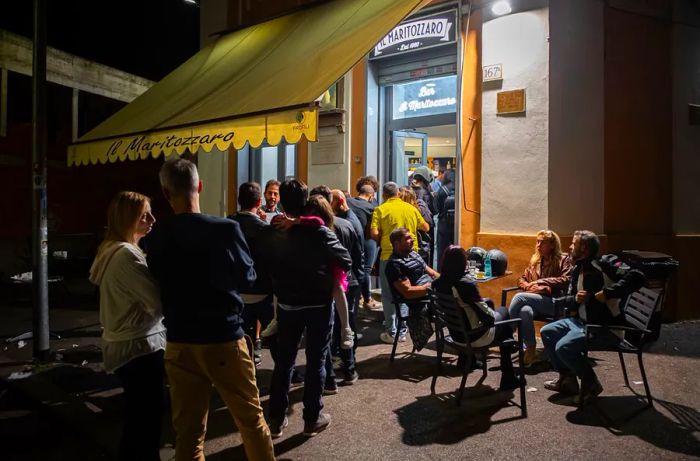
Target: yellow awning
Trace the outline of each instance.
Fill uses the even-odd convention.
[[[336,0],[221,36],[124,108],[69,146],[68,165],[83,165],[136,159],[182,152],[188,149],[195,154],[199,149],[209,152],[213,147],[224,150],[231,146],[241,148],[247,143],[258,148],[264,141],[274,146],[284,138],[288,143],[297,143],[302,136],[311,141],[317,140],[318,110],[314,101],[357,62],[392,28],[426,0]]]

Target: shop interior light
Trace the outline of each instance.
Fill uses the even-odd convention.
[[[499,1],[495,3],[492,6],[491,10],[493,14],[498,16],[505,15],[511,13],[512,9],[508,1]]]

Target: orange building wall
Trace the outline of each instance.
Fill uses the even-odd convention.
[[[481,193],[481,163],[482,127],[481,123],[482,103],[481,41],[481,29],[482,23],[481,10],[476,10],[472,14],[467,28],[467,17],[463,18],[462,26],[463,56],[464,61],[461,93],[462,97],[461,128],[462,183],[459,189],[462,193],[460,200],[460,244],[467,248],[477,244],[477,235],[480,229]]]
[[[354,187],[358,179],[364,175],[365,167],[365,161],[367,153],[365,150],[366,144],[365,108],[367,99],[367,62],[363,59],[355,65],[351,71],[351,97],[350,124],[350,179],[349,188],[351,195],[355,195]]]

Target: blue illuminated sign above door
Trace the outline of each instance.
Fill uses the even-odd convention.
[[[451,113],[456,112],[457,92],[457,80],[455,74],[450,76],[421,80],[407,83],[394,85],[392,99],[393,107],[392,119],[396,120],[401,119]]]

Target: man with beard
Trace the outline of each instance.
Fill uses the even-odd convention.
[[[639,270],[632,270],[618,262],[614,256],[608,255],[598,258],[600,243],[596,234],[586,230],[575,231],[570,249],[571,258],[574,264],[571,274],[571,279],[566,295],[555,300],[556,306],[565,308],[565,318],[546,325],[540,332],[546,353],[554,369],[559,372],[558,379],[544,382],[544,387],[552,391],[577,395],[574,401],[578,404],[582,398],[584,402],[600,394],[604,390],[586,357],[585,350],[587,342],[585,325],[587,322],[600,325],[618,325],[624,323],[624,315],[620,310],[620,299],[639,289],[644,283],[644,276]],[[589,337],[588,342],[600,344],[617,344],[622,339],[609,330],[601,330]],[[581,380],[580,395],[577,377]]]

